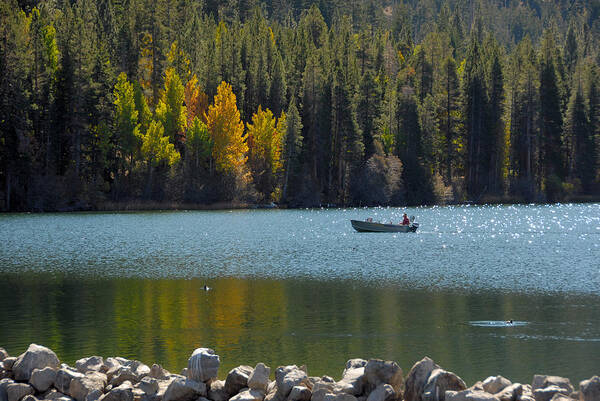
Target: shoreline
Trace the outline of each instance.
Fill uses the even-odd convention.
[[[42,210],[16,210],[12,211],[2,210],[0,214],[27,214],[50,213],[74,213],[97,212],[112,212],[183,211],[212,211],[274,209],[278,210],[331,209],[398,208],[442,207],[481,206],[539,205],[578,204],[585,204],[600,203],[600,198],[579,198],[561,202],[528,202],[521,199],[498,199],[475,202],[444,203],[416,205],[385,205],[371,206],[351,205],[343,206],[324,204],[320,205],[291,207],[285,204],[259,204],[243,202],[220,202],[208,204],[166,202],[157,202],[153,201],[143,202],[110,202],[95,206],[65,208]]]
[[[0,401],[36,401],[40,400],[59,401],[574,401],[600,401],[600,377],[594,376],[573,385],[568,378],[535,374],[530,384],[514,383],[500,375],[484,378],[469,387],[457,374],[445,370],[427,356],[415,363],[406,375],[396,362],[377,359],[348,359],[338,381],[331,376],[314,377],[309,375],[307,367],[294,365],[278,366],[271,374],[271,368],[260,362],[255,367],[241,365],[228,371],[225,380],[219,380],[220,357],[210,348],[198,348],[191,353],[187,366],[178,374],[170,373],[157,364],[147,365],[139,361],[116,357],[91,356],[77,360],[74,367],[60,362],[53,350],[33,343],[19,356],[11,356],[0,347]]]

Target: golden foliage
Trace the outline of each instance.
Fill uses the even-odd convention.
[[[233,172],[240,168],[246,163],[247,157],[248,147],[243,138],[244,130],[244,126],[241,120],[239,111],[236,105],[236,97],[232,90],[231,85],[223,81],[217,89],[217,93],[214,98],[214,104],[209,106],[206,116],[208,129],[213,143],[213,148],[212,152],[215,163],[216,170],[220,172]]]
[[[187,119],[188,125],[190,127],[195,117],[198,117],[202,122],[206,123],[206,113],[208,109],[208,96],[202,90],[198,84],[198,80],[195,73],[185,86],[184,94],[187,111]]]

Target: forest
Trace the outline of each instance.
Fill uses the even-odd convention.
[[[0,211],[50,211],[196,207],[276,204],[289,207],[407,205],[466,203],[600,201],[600,0],[311,0],[3,0],[0,4]]]

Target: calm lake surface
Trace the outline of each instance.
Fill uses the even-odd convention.
[[[236,365],[264,362],[273,367],[284,364],[306,364],[310,375],[328,374],[339,380],[346,359],[378,357],[397,361],[407,374],[412,364],[427,354],[443,367],[456,372],[469,384],[497,373],[516,381],[530,383],[534,373],[568,376],[574,384],[600,371],[600,204],[562,205],[478,206],[395,209],[194,211],[133,213],[0,214],[0,345],[16,356],[32,342],[50,346],[65,363],[88,355],[121,356],[159,363],[175,372],[186,366],[191,351],[198,346],[213,347],[221,357],[221,379]],[[377,234],[353,232],[349,218],[399,221],[404,210],[422,224],[417,234]],[[512,318],[516,325],[502,324]]]

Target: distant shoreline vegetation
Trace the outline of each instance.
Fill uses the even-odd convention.
[[[436,204],[600,201],[600,9],[593,4],[559,1],[497,2],[492,0],[436,2],[369,0],[305,2],[223,2],[78,0],[73,2],[7,0],[0,4],[0,211],[141,210],[192,208],[212,209],[214,205],[284,205],[288,207],[426,205]]]

